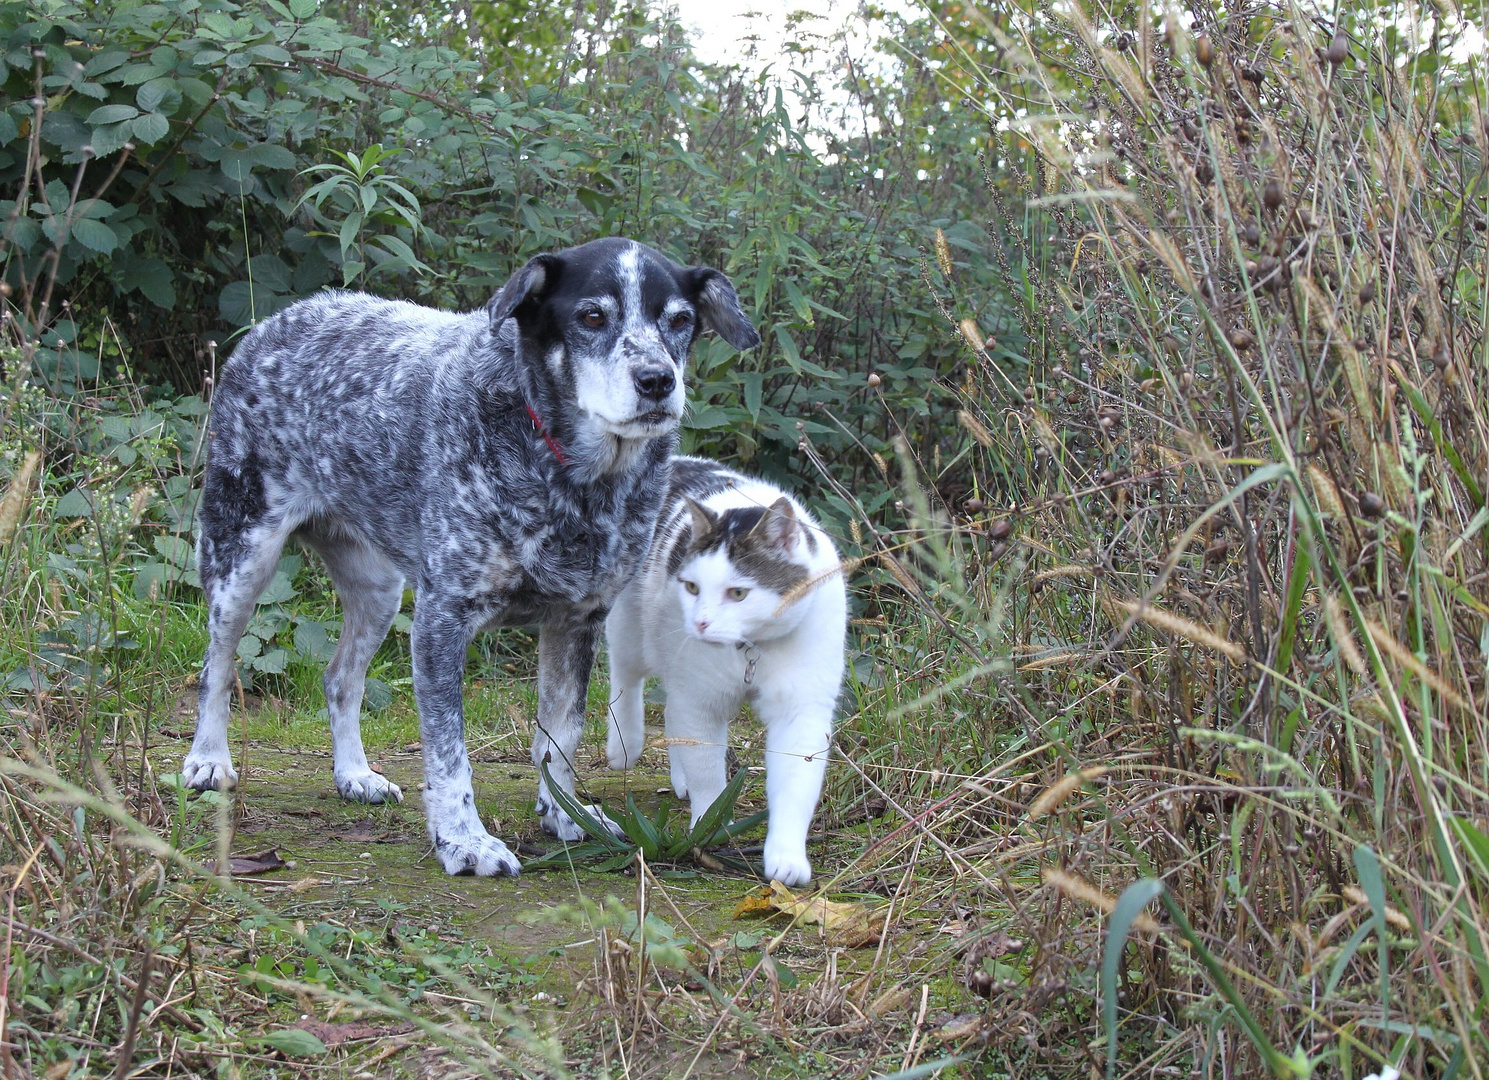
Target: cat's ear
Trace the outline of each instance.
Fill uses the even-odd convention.
[[[785,553],[789,553],[794,545],[800,526],[789,499],[782,496],[771,505],[751,532],[751,537],[770,547]]]
[[[717,515],[707,508],[688,497],[684,495],[684,501],[691,515],[692,521],[692,545],[695,549],[700,546],[706,537],[714,531],[718,521]]]

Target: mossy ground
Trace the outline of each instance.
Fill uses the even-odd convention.
[[[740,900],[762,882],[693,865],[647,867],[645,898],[639,897],[636,870],[600,873],[581,864],[509,878],[448,877],[429,853],[420,790],[422,771],[416,716],[405,691],[363,723],[369,758],[405,792],[402,804],[370,806],[342,801],[332,783],[329,735],[317,702],[247,695],[233,710],[233,751],[241,786],[229,799],[235,856],[276,849],[286,868],[236,879],[283,921],[377,930],[418,950],[469,948],[504,972],[492,998],[560,1049],[567,1067],[580,1076],[599,1068],[614,1048],[597,1016],[596,976],[601,967],[600,934],[570,913],[585,898],[602,906],[612,896],[634,910],[644,903],[688,941],[710,943],[719,959],[712,978],[727,994],[739,989],[760,956],[749,934],[784,927],[733,918]],[[537,774],[528,757],[530,690],[521,683],[472,687],[468,737],[480,810],[490,829],[526,858],[556,846],[532,813]],[[595,723],[582,744],[578,763],[583,793],[610,806],[624,805],[628,794],[647,811],[672,801],[664,751],[654,747],[629,773],[612,772],[604,761],[602,733]],[[791,930],[773,954],[806,986],[830,969],[834,981],[852,979],[886,958],[879,950],[829,948],[815,927]],[[732,1028],[695,1064],[693,1076],[813,1075],[813,1062],[756,1046]],[[682,1075],[694,1055],[688,1040],[701,1040],[718,1011],[695,982],[673,973],[667,995],[695,995],[701,1006],[693,1023],[674,1016],[668,1027],[680,1040],[630,1048],[643,1055],[646,1075]],[[173,773],[189,747],[195,695],[186,687],[152,741],[149,758],[158,776]],[[448,1063],[435,1044],[415,1040],[401,1053],[376,1063],[370,1075],[439,1075]],[[824,870],[861,852],[877,827],[859,824],[825,836],[813,846],[813,857]],[[186,795],[180,810],[187,822],[183,840],[206,859],[214,842],[212,800]],[[354,1015],[303,995],[278,1007],[278,1021],[342,1019]],[[924,921],[923,933],[896,934],[888,954],[913,954],[935,936],[933,920],[896,919],[902,931]],[[377,1053],[370,1045],[340,1058],[348,1076],[363,1072]],[[759,808],[764,785],[748,787],[740,814]],[[751,764],[749,723],[740,722],[744,759]],[[757,978],[749,998],[768,992],[769,979]],[[446,988],[424,991],[435,999],[461,995]]]

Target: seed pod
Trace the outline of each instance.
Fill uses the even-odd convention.
[[[1201,185],[1208,186],[1214,179],[1214,170],[1207,158],[1202,158],[1196,166],[1195,171],[1196,178]]]
[[[1242,69],[1241,74],[1243,79],[1250,82],[1259,87],[1265,78],[1265,71],[1259,66],[1247,66]]]
[[[1439,342],[1437,347],[1433,354],[1432,359],[1435,368],[1440,372],[1445,372],[1451,363],[1451,349],[1447,339],[1443,338]]]
[[[876,388],[880,386],[882,382],[881,377],[876,373],[871,372],[867,377],[867,383],[869,387]]]
[[[1243,227],[1242,236],[1245,242],[1248,246],[1255,247],[1260,243],[1261,235],[1259,228],[1255,223],[1249,222]]]
[[[1280,183],[1274,179],[1269,179],[1264,186],[1263,202],[1267,209],[1275,211],[1284,202],[1284,196]]]
[[[1229,550],[1229,542],[1223,537],[1219,537],[1207,547],[1204,558],[1206,563],[1217,563],[1224,560]]]
[[[1367,492],[1360,495],[1358,499],[1360,511],[1366,518],[1377,519],[1384,515],[1386,508],[1384,501],[1379,495],[1371,492]]]
[[[973,514],[977,514],[986,510],[986,504],[980,499],[972,496],[965,501],[964,506],[967,512]]]
[[[1203,67],[1209,68],[1214,61],[1215,51],[1211,40],[1207,34],[1202,34],[1196,42],[1196,57]]]
[[[1117,473],[1113,470],[1109,468],[1104,470],[1100,473],[1098,478],[1100,483],[1104,485],[1110,485],[1115,483],[1117,479]]]
[[[1245,328],[1237,327],[1228,334],[1228,340],[1233,347],[1238,350],[1245,350],[1255,343],[1255,336]]]
[[[1324,57],[1332,65],[1337,66],[1343,63],[1348,56],[1348,39],[1342,30],[1336,30],[1328,46],[1324,51]]]
[[[1369,303],[1374,300],[1377,294],[1377,288],[1374,281],[1368,281],[1362,285],[1358,291],[1358,298],[1361,303]]]
[[[1002,541],[1007,539],[1012,534],[1013,528],[1011,523],[1006,519],[1000,519],[991,523],[988,528],[988,535],[993,539],[997,541]]]
[[[993,975],[984,968],[978,968],[972,972],[968,984],[973,993],[982,998],[990,998],[993,989],[994,981]]]

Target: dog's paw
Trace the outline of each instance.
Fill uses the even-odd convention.
[[[401,802],[403,797],[400,788],[381,774],[368,770],[362,773],[335,776],[336,787],[342,798],[350,801],[373,804],[382,803]]]
[[[537,807],[543,829],[548,833],[563,841],[572,842],[584,839],[587,834],[584,828],[577,823],[561,808],[556,805],[549,807],[546,812],[541,802]],[[608,817],[598,805],[584,805],[585,810],[599,823],[618,838],[625,838],[625,832],[617,823]]]
[[[812,868],[804,850],[792,852],[773,851],[767,839],[766,848],[764,852],[764,866],[766,880],[778,880],[784,885],[793,887],[807,884],[812,879]]]
[[[453,876],[520,876],[520,864],[515,855],[499,840],[488,835],[466,835],[457,840],[436,837],[434,851],[446,872]]]
[[[238,774],[232,766],[230,758],[225,756],[218,758],[189,754],[182,765],[181,774],[182,782],[186,787],[200,791],[212,790],[221,791],[231,791],[237,786]]]

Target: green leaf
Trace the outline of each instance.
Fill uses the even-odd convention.
[[[289,1057],[301,1058],[322,1055],[328,1052],[328,1047],[314,1034],[303,1029],[289,1028],[269,1033],[260,1037],[258,1041],[263,1045],[279,1051]]]
[[[158,597],[163,597],[170,583],[180,579],[181,571],[175,567],[161,562],[147,562],[135,568],[135,575],[132,587],[132,593],[136,600],[148,600],[153,586]]]
[[[168,562],[182,569],[188,569],[192,566],[194,554],[191,543],[179,535],[167,534],[154,537],[153,544],[157,552]]]
[[[288,7],[293,17],[301,20],[310,18],[314,15],[318,7],[319,0],[288,0]]]
[[[111,104],[94,109],[89,115],[86,122],[91,126],[98,127],[129,120],[139,115],[139,111],[135,106],[123,104]]]
[[[150,146],[169,136],[170,127],[168,119],[161,112],[151,112],[134,119],[132,126],[134,137],[140,142]]]
[[[1372,921],[1377,937],[1380,974],[1380,1006],[1383,1011],[1387,1008],[1389,993],[1389,949],[1387,937],[1386,904],[1384,882],[1378,858],[1373,849],[1366,845],[1359,845],[1354,849],[1353,857],[1361,889],[1365,892],[1372,914]]]
[[[334,650],[329,639],[325,623],[299,617],[296,621],[294,640],[295,650],[307,658],[318,661],[330,660]]]
[[[734,775],[689,831],[690,846],[704,846],[731,817],[748,775],[747,770],[740,768]]]
[[[70,233],[79,243],[96,252],[106,254],[113,251],[118,244],[118,237],[109,226],[90,218],[80,217],[70,224]]]
[[[252,661],[252,667],[256,670],[270,674],[281,674],[286,670],[291,658],[289,651],[283,648],[277,648],[264,653]]]
[[[94,510],[93,496],[83,488],[75,488],[59,498],[53,509],[54,515],[58,517],[91,517]]]
[[[180,106],[182,99],[182,92],[176,87],[174,79],[162,77],[150,80],[139,87],[136,93],[136,103],[142,112],[149,113],[160,112],[170,116]]]
[[[366,709],[372,712],[381,712],[392,704],[393,696],[392,691],[388,684],[375,677],[369,677],[365,680],[363,704]]]
[[[1165,890],[1161,880],[1154,878],[1142,878],[1130,885],[1119,898],[1110,917],[1100,980],[1103,1018],[1107,1039],[1107,1076],[1109,1080],[1115,1076],[1118,1045],[1117,1038],[1117,979],[1123,955],[1133,922],[1145,906]]]

